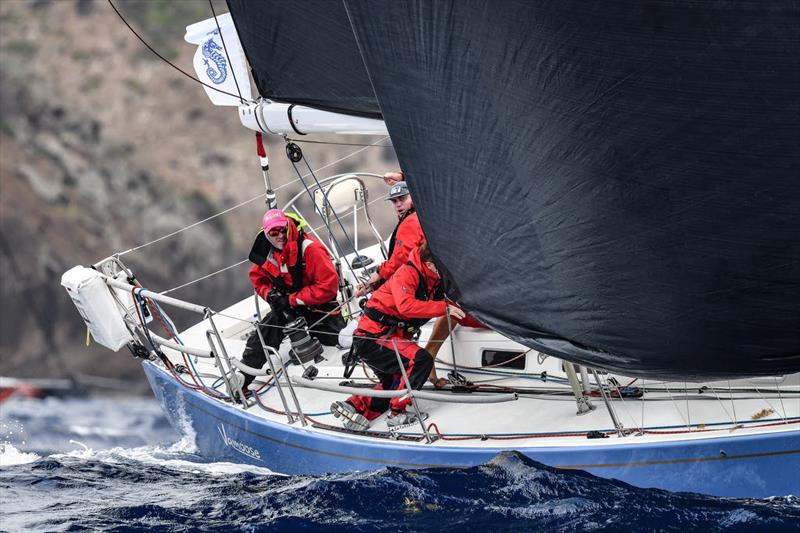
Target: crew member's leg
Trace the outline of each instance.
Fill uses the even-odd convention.
[[[346,326],[339,310],[337,310],[331,314],[323,311],[313,310],[307,307],[296,308],[306,319],[311,335],[319,340],[321,344],[328,346],[335,346],[338,342],[338,333]],[[331,304],[330,309],[336,309]]]
[[[426,344],[425,349],[431,356],[435,360],[441,347],[448,337],[450,333],[446,316],[442,316],[435,319],[431,334]],[[443,388],[446,384],[445,378],[438,378],[434,364],[431,370],[429,377],[429,381],[437,388]]]
[[[374,340],[354,335],[353,348],[355,356],[367,364],[375,373],[379,380],[379,384],[376,384],[373,390],[392,390],[396,375],[399,370],[394,352],[381,347]],[[372,420],[378,417],[389,408],[389,399],[366,396],[351,396],[347,401],[355,407],[368,420]]]
[[[433,367],[433,358],[427,351],[410,341],[398,342],[397,347],[407,373],[411,389],[418,390],[422,388],[429,376]],[[390,406],[393,413],[404,412],[407,407],[411,402],[411,398],[392,398],[390,401]],[[398,388],[406,388],[406,384],[401,381],[398,385]]]
[[[396,343],[401,360],[408,376],[411,388],[417,390],[421,389],[430,373],[433,365],[433,360],[429,353],[411,341],[399,336],[390,337],[382,343],[355,335],[353,347],[357,356],[373,370],[382,382],[373,389],[382,390],[396,390],[406,388],[394,348]],[[393,416],[404,413],[406,408],[412,401],[408,398],[394,398],[388,399],[363,396],[352,396],[345,402],[336,402],[330,407],[335,416],[341,416],[345,421],[345,427],[352,429],[366,429],[370,420],[377,418],[390,406]],[[401,423],[407,423],[406,416]]]
[[[446,316],[441,316],[436,319],[433,326],[431,334],[424,349],[429,352],[434,360],[435,360],[441,347],[448,338],[451,332],[448,324],[448,320]],[[488,329],[485,325],[478,321],[468,313],[464,318],[459,321],[451,317],[451,324],[454,328],[456,324],[464,327],[473,328]],[[443,378],[438,377],[434,366],[430,372],[429,380],[437,389],[442,388],[446,385],[447,381]]]
[[[263,318],[258,327],[264,339],[266,345],[271,347],[277,350],[280,345],[284,335],[282,327],[287,323],[282,313],[276,313],[270,312]],[[245,349],[242,355],[242,363],[251,367],[260,368],[266,363],[266,356],[257,332],[254,330],[248,337]],[[254,380],[254,376],[244,373],[244,379],[243,390],[246,391],[251,382]]]

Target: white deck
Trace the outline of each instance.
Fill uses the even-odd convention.
[[[614,426],[602,398],[593,398],[594,412],[576,416],[576,403],[560,360],[549,356],[540,364],[535,350],[527,353],[525,370],[479,368],[481,349],[496,349],[524,352],[526,348],[491,331],[456,327],[453,341],[460,373],[476,384],[536,390],[530,394],[521,394],[517,401],[486,404],[464,404],[419,400],[419,407],[431,416],[424,425],[434,423],[445,437],[490,435],[494,436],[531,435],[510,440],[472,438],[468,440],[438,440],[432,445],[501,447],[586,446],[588,431],[614,431]],[[722,436],[798,430],[800,425],[791,422],[800,416],[800,373],[789,376],[711,383],[662,382],[613,376],[622,386],[630,384],[645,391],[641,398],[612,398],[611,403],[620,422],[631,434],[590,441],[594,446],[693,438],[702,439]],[[255,311],[254,298],[249,298],[223,311],[214,318],[230,358],[240,358]],[[305,415],[317,422],[337,426],[342,424],[328,412],[330,404],[348,396],[294,385]],[[317,381],[338,384],[344,380],[341,356],[347,350],[326,346],[323,362],[316,365],[319,370]],[[206,331],[211,328],[206,320],[183,332],[180,336],[185,345],[207,349]],[[211,386],[220,375],[213,359],[191,358],[206,386]],[[448,340],[440,352],[436,365],[439,376],[445,377],[452,367],[452,353]],[[261,403],[277,411],[284,411],[276,386],[261,394]],[[270,412],[255,404],[246,409],[250,414],[286,424],[286,416]],[[370,383],[371,374],[358,366],[351,379],[359,383]],[[387,431],[385,415],[373,422],[370,431]],[[171,361],[186,366],[181,353],[165,350]],[[402,429],[403,434],[423,436],[419,424]],[[288,376],[301,376],[303,368],[291,364]],[[291,410],[295,410],[284,379],[280,379]],[[288,338],[281,347],[281,354],[289,353]],[[250,388],[255,389],[269,378],[260,378]],[[332,431],[309,424],[310,431]],[[428,330],[424,329],[420,342],[423,346]],[[581,433],[573,436],[551,435],[573,432]],[[540,374],[546,371],[549,380],[543,381]],[[263,301],[260,305],[262,314],[268,308]],[[352,434],[357,439],[373,437]],[[425,390],[435,391],[429,384]],[[217,388],[224,393],[224,384]]]

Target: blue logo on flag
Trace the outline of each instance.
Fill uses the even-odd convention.
[[[227,70],[228,64],[226,59],[221,52],[222,48],[211,38],[202,45],[202,55],[207,59],[204,59],[204,64],[207,68],[205,73],[214,84],[220,84],[224,82],[227,77]]]

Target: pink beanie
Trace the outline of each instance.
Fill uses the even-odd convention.
[[[262,219],[262,226],[265,232],[269,232],[270,229],[278,227],[286,227],[288,223],[288,220],[284,213],[279,209],[271,209],[265,213]]]

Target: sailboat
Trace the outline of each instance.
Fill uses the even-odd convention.
[[[618,2],[610,6],[567,1],[555,5],[467,0],[427,2],[228,2],[230,11],[188,27],[186,40],[198,46],[194,67],[214,104],[235,106],[243,126],[263,135],[281,136],[305,189],[293,198],[277,199],[266,179],[266,198],[303,219],[340,268],[340,309],[355,322],[361,309],[351,290],[385,258],[384,235],[373,224],[369,206],[386,190],[379,176],[369,171],[318,177],[289,136],[324,133],[390,136],[451,299],[492,329],[453,328],[435,361],[440,374],[450,377],[445,390],[371,391],[374,375],[363,364],[345,379],[343,361],[348,338],[306,360],[290,339],[270,354],[263,369],[248,368],[239,361],[247,336],[270,307],[254,296],[220,310],[170,297],[141,284],[119,254],[67,272],[61,280],[96,340],[115,351],[127,347],[140,358],[155,395],[175,428],[194,433],[199,451],[208,458],[241,461],[288,474],[315,474],[385,468],[465,467],[484,463],[499,453],[515,452],[557,468],[579,469],[639,486],[740,497],[800,494],[800,174],[795,153],[798,139],[798,10],[777,1],[744,6],[726,2],[685,7],[656,1]],[[352,394],[408,395],[430,418],[403,428],[390,428],[382,416],[365,431],[347,431],[328,409],[331,403]],[[198,314],[198,323],[181,331],[167,315],[171,306]],[[233,377],[238,371],[257,376],[248,395]],[[359,222],[374,242],[359,247]],[[315,212],[301,213],[300,198],[307,196]],[[260,94],[252,99],[249,74]]]

